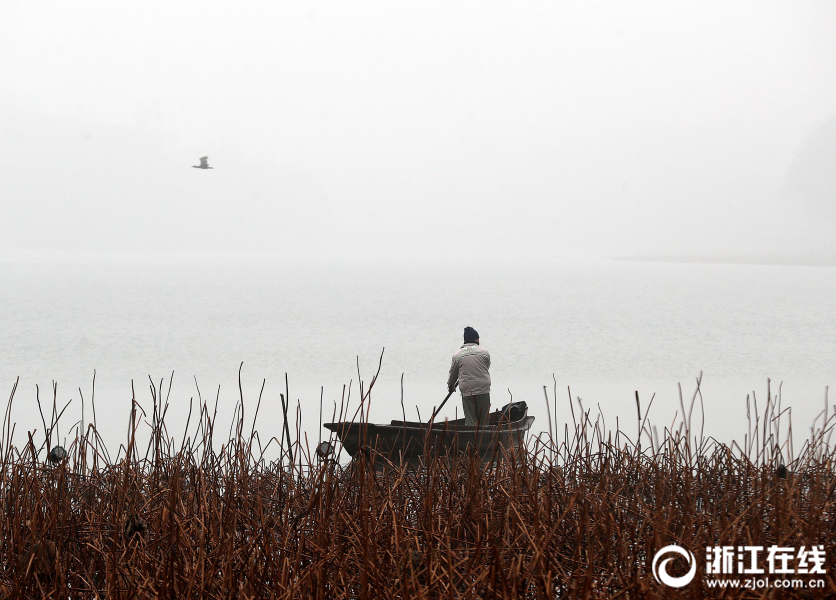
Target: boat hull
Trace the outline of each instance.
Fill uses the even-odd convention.
[[[364,455],[377,466],[408,463],[413,466],[425,464],[437,456],[459,456],[474,453],[483,461],[495,460],[507,452],[520,450],[524,445],[525,437],[535,418],[527,416],[512,422],[493,412],[491,422],[487,427],[466,426],[464,420],[446,421],[429,425],[424,423],[393,421],[388,425],[367,423],[326,423],[325,427],[336,434],[344,449],[354,458]]]

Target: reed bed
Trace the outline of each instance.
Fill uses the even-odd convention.
[[[834,449],[828,444],[835,417],[827,407],[797,453],[788,434],[789,414],[771,394],[759,412],[752,397],[749,428],[741,445],[728,446],[702,436],[691,421],[699,397],[699,379],[696,391],[675,422],[660,432],[650,425],[638,399],[635,435],[606,428],[601,413],[594,420],[578,399],[569,398],[575,421],[531,440],[524,453],[502,453],[501,459],[485,464],[473,456],[429,456],[420,470],[397,466],[376,471],[361,460],[347,462],[343,456],[319,458],[303,443],[281,434],[282,456],[267,462],[255,428],[244,428],[243,402],[221,445],[212,408],[202,403],[185,440],[175,444],[165,425],[166,404],[155,391],[147,417],[133,404],[129,439],[114,460],[109,459],[93,425],[78,433],[65,454],[50,462],[51,439],[40,445],[31,433],[23,448],[11,445],[10,407],[3,424],[0,469],[0,598],[648,598],[836,598],[834,516]],[[708,545],[824,546],[827,558],[824,590],[709,590],[701,570],[687,587],[676,589],[659,584],[650,572],[653,554],[667,544],[679,544],[703,560]],[[138,428],[150,427],[149,442],[138,448]],[[44,428],[52,433],[60,413],[53,403],[52,423]],[[551,411],[558,394],[544,390]],[[671,572],[684,572],[684,561]]]

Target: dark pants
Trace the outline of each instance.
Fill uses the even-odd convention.
[[[488,424],[488,415],[490,408],[490,396],[488,392],[487,394],[471,395],[462,397],[463,407],[466,421],[466,425],[471,426],[477,425],[484,426]]]

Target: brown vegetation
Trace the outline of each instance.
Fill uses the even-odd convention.
[[[295,443],[296,460],[263,461],[263,452],[254,450],[255,431],[243,433],[241,410],[230,436],[218,451],[213,444],[214,420],[206,406],[201,407],[195,434],[177,448],[165,432],[162,408],[155,395],[148,449],[142,457],[132,436],[121,459],[108,462],[92,427],[77,438],[60,464],[44,464],[49,448],[38,448],[33,439],[21,450],[10,445],[9,422],[4,424],[0,484],[0,597],[113,598],[698,598],[722,596],[707,586],[702,568],[692,583],[678,590],[660,585],[651,574],[651,558],[664,545],[676,543],[693,552],[702,565],[707,545],[824,545],[828,560],[824,590],[725,590],[724,598],[818,598],[836,595],[833,571],[836,548],[834,455],[826,440],[833,422],[827,413],[795,458],[790,441],[779,436],[783,414],[778,398],[770,398],[762,415],[754,411],[743,445],[726,446],[690,433],[694,400],[678,428],[664,431],[660,442],[639,409],[638,439],[648,440],[648,447],[604,428],[601,416],[593,423],[578,401],[581,414],[559,442],[556,435],[533,440],[525,455],[508,455],[494,464],[481,464],[474,457],[434,458],[422,469],[394,468],[376,473],[357,461],[347,465],[306,455],[303,444]]]

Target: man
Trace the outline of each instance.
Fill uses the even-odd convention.
[[[490,357],[488,350],[479,345],[479,335],[476,330],[469,326],[464,329],[464,344],[453,356],[448,381],[448,391],[453,393],[457,379],[461,393],[466,425],[474,425],[485,426],[488,421],[488,415],[490,407],[490,386],[491,382],[489,373]]]

